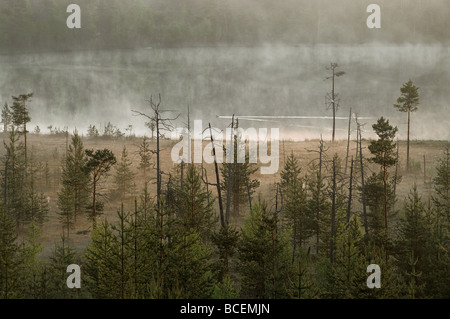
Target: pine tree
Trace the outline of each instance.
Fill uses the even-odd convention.
[[[120,289],[118,290],[115,282],[119,276],[117,273],[117,260],[111,260],[112,252],[112,245],[113,237],[110,225],[106,220],[93,230],[91,242],[86,249],[84,256],[84,270],[86,274],[86,284],[90,292],[94,298],[102,299],[105,298],[119,298]]]
[[[99,135],[98,129],[94,126],[96,125],[90,125],[88,128],[87,136],[93,138],[97,138]]]
[[[146,180],[146,176],[147,170],[151,167],[151,163],[150,161],[152,152],[150,148],[150,144],[147,137],[145,135],[142,140],[142,142],[139,146],[139,151],[140,161],[139,168],[142,169],[143,173],[144,180]]]
[[[384,223],[386,234],[388,231],[388,211],[389,213],[388,204],[388,174],[387,169],[395,164],[397,160],[395,152],[396,148],[396,144],[394,140],[396,132],[398,131],[397,127],[393,127],[389,124],[389,120],[385,120],[382,116],[377,122],[377,123],[372,126],[375,132],[379,136],[378,140],[371,141],[369,147],[370,152],[375,156],[369,159],[372,162],[380,165],[383,179],[384,191],[384,200],[383,204],[384,208]]]
[[[419,103],[419,97],[418,90],[419,88],[415,86],[411,80],[410,80],[404,84],[400,90],[402,95],[397,99],[397,103],[393,106],[399,110],[399,111],[408,113],[408,121],[407,142],[407,171],[410,167],[410,122],[411,112],[415,112]]]
[[[85,150],[86,155],[88,159],[85,166],[85,172],[89,174],[91,178],[92,194],[92,211],[89,216],[93,223],[93,230],[96,226],[96,221],[97,215],[102,209],[102,204],[97,202],[97,196],[98,186],[99,182],[104,175],[108,173],[111,168],[117,161],[113,153],[108,149],[104,149],[102,150]]]
[[[124,146],[122,151],[121,156],[115,168],[115,182],[117,186],[117,190],[120,195],[122,202],[125,198],[127,192],[131,194],[133,187],[133,182],[135,175],[131,168],[132,164],[131,160],[128,157],[128,153],[126,147]]]
[[[26,222],[30,223],[34,223],[37,227],[42,227],[47,217],[49,210],[47,201],[43,193],[38,193],[36,185],[36,177],[38,174],[39,167],[35,165],[34,153],[32,148],[31,154],[29,161],[27,179],[26,195],[25,200]]]
[[[16,241],[17,237],[15,221],[8,216],[4,211],[0,211],[0,299],[14,299],[20,297],[19,266],[20,266],[19,252],[19,248]]]
[[[246,219],[245,224],[241,230],[241,235],[238,246],[238,257],[239,261],[238,270],[241,277],[241,293],[243,298],[285,298],[290,294],[287,288],[292,272],[292,266],[290,254],[291,247],[288,237],[291,235],[280,231],[278,223],[279,223],[277,214],[270,214],[265,203],[258,203],[253,206],[248,219]]]
[[[213,215],[213,206],[214,204],[211,192],[206,190],[201,178],[200,172],[198,170],[194,165],[189,165],[187,171],[186,177],[184,178],[182,187],[177,187],[175,201],[175,209],[178,214],[182,224],[186,232],[194,232],[200,235],[203,240],[209,239],[214,224]]]
[[[114,271],[112,272],[117,274],[115,280],[111,283],[116,291],[118,297],[123,299],[132,297],[134,292],[134,283],[133,276],[136,275],[133,265],[132,250],[131,248],[134,242],[133,237],[134,233],[133,232],[132,220],[130,214],[123,211],[123,204],[121,209],[118,213],[118,218],[119,220],[117,224],[112,224],[111,228],[113,232],[110,258],[116,262],[113,262],[114,268],[109,269]]]
[[[169,277],[165,279],[170,283],[172,287],[177,287],[180,291],[180,297],[185,299],[202,298],[208,298],[212,295],[215,284],[214,277],[212,271],[212,264],[210,261],[211,252],[208,246],[203,244],[199,234],[192,232],[188,233],[184,232],[180,232],[171,238],[169,245],[170,253],[167,257],[171,267],[168,271]]]
[[[24,154],[25,164],[27,164],[27,136],[28,130],[27,132],[26,124],[31,121],[27,107],[27,103],[33,95],[33,92],[28,94],[22,94],[18,96],[13,96],[13,104],[11,109],[12,113],[12,123],[18,127],[22,127],[22,133],[24,136],[24,144],[25,152]]]
[[[76,222],[78,216],[82,213],[87,205],[89,193],[89,175],[86,169],[88,159],[85,153],[82,141],[79,135],[75,132],[72,138],[71,146],[69,145],[66,158],[63,160],[61,181],[62,183],[62,188],[58,194],[58,204],[60,219],[60,221],[64,229],[67,229],[67,236],[69,236],[69,232]]]
[[[300,249],[297,254],[297,259],[293,265],[294,267],[293,274],[290,279],[290,289],[289,294],[290,298],[295,299],[310,299],[318,297],[317,289],[314,276],[313,275],[314,269],[311,263],[311,259],[309,255],[310,249],[308,249],[308,253],[302,249]]]
[[[306,215],[306,211],[305,207],[306,197],[305,191],[303,188],[303,180],[300,175],[301,173],[301,169],[298,162],[293,153],[291,153],[286,160],[285,165],[280,174],[281,178],[281,187],[283,199],[283,207],[282,211],[288,226],[292,227],[293,237],[293,259],[297,248],[301,248],[303,244],[311,235],[312,221],[310,216]]]
[[[329,225],[328,218],[331,207],[327,193],[327,187],[323,177],[321,171],[317,165],[313,163],[310,170],[311,171],[306,179],[306,191],[308,195],[306,203],[306,214],[312,218],[312,227],[315,238],[316,254],[321,253],[323,256],[328,249],[328,236],[329,232],[324,228],[324,225]]]

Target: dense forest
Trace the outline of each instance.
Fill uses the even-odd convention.
[[[375,41],[387,43],[416,43],[440,44],[449,43],[449,8],[445,0],[378,1],[382,11],[382,29],[376,32],[366,27],[367,6],[374,1],[330,0],[293,0],[277,2],[270,0],[231,0],[227,1],[207,0],[180,1],[176,0],[132,0],[128,1],[112,0],[79,0],[75,2],[81,7],[82,29],[72,30],[65,27],[68,14],[65,9],[74,1],[62,0],[3,0],[0,4],[0,52],[14,52],[141,48],[160,46],[217,45],[251,45],[269,43],[302,44],[328,43],[337,44],[353,44],[370,43]]]
[[[147,114],[149,138],[133,136],[131,131],[124,133],[109,122],[102,131],[91,125],[86,134],[51,129],[51,136],[42,137],[37,126],[32,133],[27,130],[32,121],[28,113],[28,105],[33,93],[14,96],[11,106],[5,105],[2,112],[4,147],[1,163],[0,236],[0,298],[448,298],[450,285],[447,273],[450,265],[449,246],[449,212],[450,153],[448,147],[441,150],[427,198],[422,198],[415,185],[411,185],[409,195],[399,202],[395,189],[401,182],[395,128],[382,116],[372,127],[378,139],[364,140],[359,124],[356,139],[356,155],[343,157],[329,152],[330,143],[321,139],[314,150],[314,159],[304,166],[292,152],[285,152],[279,175],[266,196],[256,195],[261,182],[255,177],[258,164],[233,162],[215,165],[215,175],[208,174],[203,164],[179,163],[163,170],[162,146],[165,141],[159,130],[170,123],[160,114],[157,104],[151,104],[154,114]],[[48,257],[43,257],[43,228],[51,215],[58,215],[60,239]],[[62,153],[45,151],[46,157],[38,159],[35,145],[39,139],[59,137],[66,141]],[[82,265],[82,285],[80,289],[68,289],[66,267],[71,264]],[[368,289],[366,267],[371,264],[378,264],[382,270],[381,289]],[[88,224],[89,243],[81,249],[75,249],[74,233],[81,223]],[[103,147],[108,141],[124,143],[121,152],[115,152]],[[126,147],[138,142],[137,163],[133,163]],[[107,201],[116,205],[115,214],[105,211]],[[57,206],[49,205],[49,194],[57,196]],[[234,148],[238,147],[240,137],[237,129],[234,134]],[[83,145],[93,141],[98,145],[94,150]],[[410,171],[418,163],[411,161]]]

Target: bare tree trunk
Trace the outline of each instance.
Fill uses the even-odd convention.
[[[333,121],[332,138],[332,142],[334,142],[335,138],[335,118],[336,112],[335,95],[335,82],[334,84],[335,78],[335,72],[333,67],[332,72],[333,70],[332,83],[332,99],[333,117]]]
[[[230,212],[231,199],[231,195],[234,177],[235,172],[236,171],[232,172],[233,165],[235,161],[234,158],[234,143],[235,145],[234,138],[234,113],[232,117],[231,130],[230,143],[227,155],[228,161],[228,176],[227,183],[226,204],[226,220],[229,220]],[[231,162],[232,160],[233,164]]]
[[[349,121],[348,124],[348,133],[347,148],[346,153],[345,170],[345,174],[347,174],[348,161],[349,153],[349,148],[351,133],[351,119],[352,111],[350,107]]]
[[[335,225],[336,207],[336,166],[335,157],[333,157],[333,161],[332,164],[333,168],[332,185],[332,196],[331,227],[330,248],[330,263],[333,264],[334,246]]]
[[[316,218],[317,222],[316,237],[316,254],[319,254],[320,231],[320,223],[319,225],[321,212],[320,209],[320,195],[321,189],[320,185],[322,180],[322,160],[323,148],[323,144],[322,135],[321,137],[319,151],[319,167],[318,171],[317,190],[317,209]]]
[[[367,213],[365,195],[365,190],[364,169],[363,162],[362,145],[362,141],[361,130],[358,124],[359,145],[360,168],[361,170],[361,179],[362,195],[363,213],[364,227],[366,236],[368,236],[369,235],[368,230]]]
[[[156,130],[157,148],[156,152],[157,158],[157,215],[161,214],[160,213],[160,208],[161,188],[161,184],[160,163],[160,144],[159,123],[159,114],[156,110],[155,114],[156,120]]]
[[[23,113],[24,119],[24,131],[23,129],[24,137],[24,147],[25,155],[24,153],[25,165],[25,173],[26,175],[27,161],[27,136],[26,131],[27,133],[26,124],[26,103],[24,100],[24,109],[23,107],[24,115]]]
[[[209,122],[210,137],[212,145],[213,154],[214,158],[215,171],[216,177],[216,184],[218,195],[219,208],[220,214],[220,218],[221,226],[225,228],[225,223],[222,200],[220,182],[219,171],[217,163],[216,153],[215,151],[214,140],[210,123]],[[226,222],[228,223],[228,219]]]

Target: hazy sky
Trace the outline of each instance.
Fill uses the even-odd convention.
[[[228,121],[217,119],[217,115],[308,116],[316,117],[331,116],[325,105],[325,94],[331,90],[331,82],[324,80],[329,74],[325,67],[331,62],[337,62],[346,75],[336,80],[336,90],[340,95],[340,108],[337,115],[347,118],[350,108],[361,117],[373,117],[366,124],[367,135],[371,134],[371,125],[379,115],[387,117],[398,127],[400,139],[405,137],[406,114],[397,112],[393,107],[403,84],[410,78],[420,89],[421,104],[412,119],[412,139],[449,139],[450,135],[446,116],[449,112],[450,48],[447,41],[449,9],[446,1],[437,0],[427,1],[377,1],[381,7],[382,29],[371,30],[365,25],[367,4],[373,1],[286,1],[277,8],[274,1],[260,1],[228,1],[232,14],[249,12],[256,17],[263,33],[275,31],[264,29],[264,19],[280,18],[278,33],[290,39],[296,23],[303,28],[298,29],[297,43],[266,42],[249,45],[243,43],[166,47],[157,46],[145,49],[71,50],[66,52],[8,53],[0,55],[0,103],[11,102],[11,96],[33,91],[35,95],[30,105],[31,126],[39,125],[43,131],[48,125],[75,128],[84,133],[90,124],[96,125],[100,131],[109,120],[124,131],[129,124],[133,125],[137,133],[144,134],[144,119],[133,117],[131,110],[148,111],[146,100],[151,95],[162,94],[164,107],[182,115],[175,125],[181,127],[186,118],[187,104],[192,108],[191,117],[224,129]],[[300,139],[330,135],[331,121],[322,119],[306,120],[279,120],[253,122],[242,119],[241,126],[280,127],[285,135]],[[347,122],[339,119],[337,137],[346,137]],[[310,33],[323,43],[301,43],[302,34],[305,40]],[[132,1],[133,5],[163,3],[156,1]],[[201,5],[216,3],[208,0],[199,0],[192,2]],[[164,10],[172,6],[177,7],[177,2],[168,1]],[[359,43],[362,35],[366,43]],[[272,22],[273,29],[279,24]]]

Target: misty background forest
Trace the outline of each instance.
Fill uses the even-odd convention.
[[[285,299],[384,298],[450,298],[449,212],[449,102],[450,46],[449,23],[450,9],[445,0],[380,1],[382,29],[368,29],[366,23],[368,1],[333,0],[244,1],[80,0],[82,29],[66,28],[67,7],[72,1],[46,0],[1,0],[0,5],[0,94],[2,146],[0,150],[0,299],[104,298],[108,299],[243,298]],[[172,161],[172,150],[179,141],[175,128],[192,128],[194,119],[222,130],[234,128],[229,149],[216,140],[211,151],[235,149],[233,163]],[[251,143],[238,129],[280,128],[279,169],[275,174],[261,174],[262,161],[238,163],[236,151],[241,140],[248,150]],[[378,264],[381,270],[381,288],[367,288],[367,265]],[[69,289],[66,283],[70,263],[81,266],[81,288]],[[206,132],[202,147],[209,147],[210,137]]]

